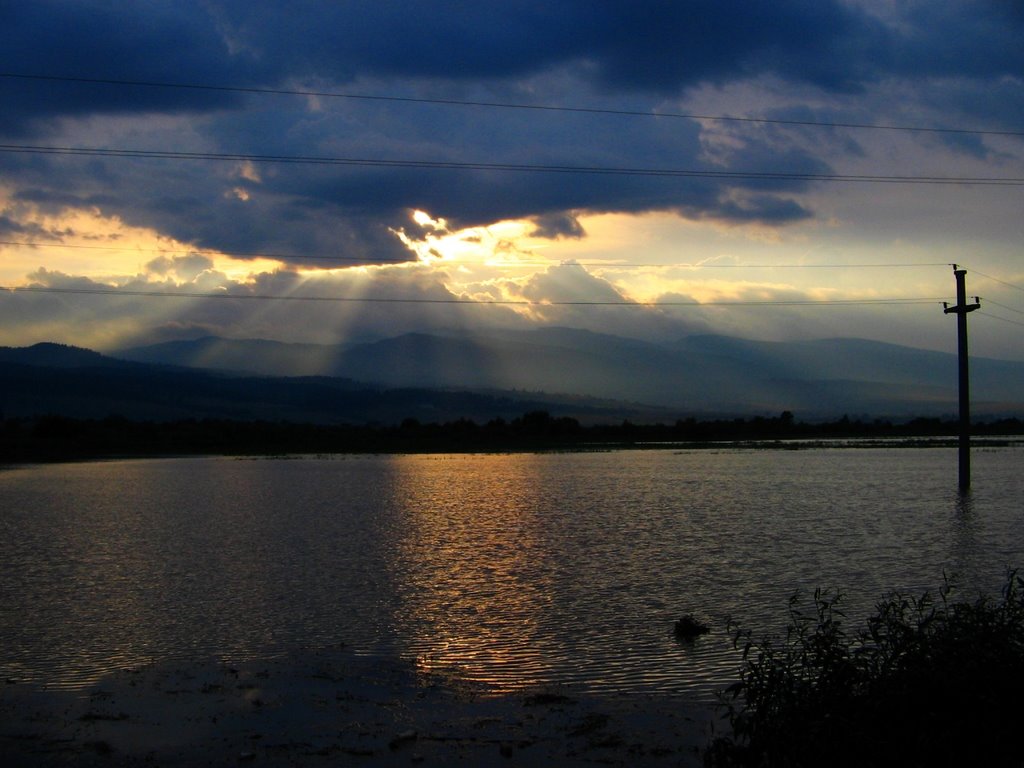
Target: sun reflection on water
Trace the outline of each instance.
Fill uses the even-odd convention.
[[[539,628],[553,589],[543,564],[555,557],[541,533],[536,495],[544,483],[537,482],[538,462],[534,456],[480,456],[470,471],[456,465],[443,472],[421,457],[400,458],[394,493],[400,499],[404,515],[392,567],[401,583],[394,624],[413,628],[421,640],[412,644],[421,668],[435,672],[457,670],[459,675],[498,690],[530,686],[545,678],[545,658]]]

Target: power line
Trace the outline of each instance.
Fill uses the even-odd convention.
[[[727,171],[681,169],[493,163],[401,159],[393,160],[383,159],[204,152],[187,152],[163,150],[147,150],[2,144],[0,151],[9,153],[144,159],[163,159],[193,161],[219,161],[365,167],[407,168],[438,170],[466,170],[651,177],[843,182],[942,185],[1024,186],[1024,177],[963,177],[860,175],[784,172]]]
[[[984,273],[970,267],[970,271],[980,276],[1016,290],[1024,292],[1024,287],[1011,283]]]
[[[1024,315],[1024,311],[1000,303],[985,297],[984,300],[986,304],[990,304],[998,307],[1005,310],[1018,314]]]
[[[259,258],[275,260],[322,260],[358,262],[369,266],[380,264],[406,264],[413,263],[414,259],[398,260],[368,260],[364,257],[342,256],[308,256],[293,254],[250,252],[229,252],[198,248],[141,248],[110,245],[77,244],[24,241],[0,240],[1,246],[40,248],[56,248],[98,250],[122,252],[164,254],[191,254],[207,256],[223,256],[242,259],[249,258],[254,259]]]
[[[505,109],[620,116],[665,118],[760,124],[786,125],[804,127],[838,128],[948,134],[992,135],[997,136],[1024,136],[1024,131],[901,125],[747,117],[600,108],[577,107],[509,102],[410,97],[311,90],[235,86],[123,79],[58,76],[8,72],[0,74],[0,78],[169,89],[178,89],[247,94],[296,96],[370,101]]]
[[[561,266],[578,266],[611,269],[658,268],[670,268],[700,270],[705,269],[863,269],[890,268],[915,268],[949,266],[948,262],[865,263],[799,264],[793,263],[771,264],[719,264],[695,262],[655,263],[620,263],[598,262],[572,262],[561,262]],[[509,263],[513,266],[530,266],[555,265],[550,262],[539,262],[522,261]]]
[[[134,289],[68,288],[26,286],[0,289],[13,294],[20,292],[158,298],[190,298],[197,299],[367,303],[437,305],[449,305],[554,306],[594,306],[635,308],[735,306],[749,307],[770,306],[863,306],[941,304],[941,298],[919,298],[824,300],[768,300],[636,302],[632,301],[559,301],[476,299],[439,299],[396,297],[368,297],[250,294],[149,291]]]
[[[987,274],[973,268],[969,268],[971,272],[979,276],[994,282],[1013,289],[1024,292],[1024,287],[1015,284]],[[986,305],[993,305],[1007,311],[1017,314],[1024,315],[1024,311],[1001,303],[986,297],[984,298]],[[982,312],[983,315],[1005,322],[1017,325],[1024,325],[1023,323],[986,312]]]
[[[799,264],[794,263],[774,264],[724,264],[700,262],[632,263],[563,261],[533,261],[524,260],[511,262],[479,262],[488,266],[573,266],[613,269],[653,268],[706,269],[848,269],[915,268],[949,266],[948,262],[928,262]],[[197,248],[144,248],[113,245],[77,244],[27,241],[0,240],[0,246],[35,248],[55,248],[97,250],[137,253],[203,255],[243,259],[256,258],[287,261],[292,260],[352,261],[371,266],[383,264],[415,264],[413,259],[369,260],[363,257],[286,254],[266,252],[236,252]],[[459,260],[460,265],[466,260]]]
[[[986,311],[980,311],[978,314],[985,317],[998,320],[1007,323],[1019,326],[1024,327],[1024,322],[1002,317],[997,315],[994,315]]]

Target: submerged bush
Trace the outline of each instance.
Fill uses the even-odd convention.
[[[796,766],[953,765],[1024,766],[1021,703],[1024,692],[1024,579],[1011,571],[1000,599],[980,598],[974,602],[951,602],[948,581],[936,600],[927,594],[917,599],[896,593],[881,601],[864,627],[849,635],[845,629],[840,596],[816,590],[811,610],[802,610],[799,595],[789,601],[790,624],[785,637],[754,640],[748,632],[736,631],[734,641],[743,654],[739,680],[724,691],[721,700],[733,732],[712,742],[704,755],[707,766]]]

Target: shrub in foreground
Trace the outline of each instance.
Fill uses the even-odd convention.
[[[952,602],[948,581],[936,600],[927,594],[919,598],[893,594],[881,602],[863,627],[850,634],[845,630],[840,596],[816,590],[810,609],[803,609],[798,595],[789,600],[790,625],[784,638],[755,639],[739,630],[733,639],[743,653],[739,680],[723,692],[721,700],[733,732],[712,742],[704,754],[707,766],[934,766],[953,765],[1024,766],[1021,704],[1024,699],[1024,579],[1012,571],[999,599],[981,597],[973,602]]]

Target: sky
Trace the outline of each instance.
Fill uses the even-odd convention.
[[[969,293],[982,296],[982,310],[970,316],[972,353],[1024,361],[1024,3],[1019,0],[782,0],[415,2],[216,0],[35,0],[0,4],[0,287],[0,346],[55,341],[105,350],[210,335],[325,344],[382,338],[412,331],[443,332],[569,326],[655,341],[707,333],[773,340],[855,336],[945,351],[956,350],[955,321],[941,306],[956,299],[952,263],[966,267]]]

